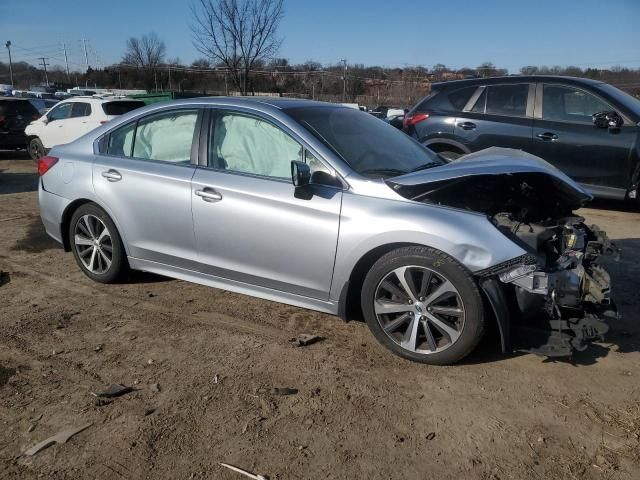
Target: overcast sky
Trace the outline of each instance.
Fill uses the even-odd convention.
[[[485,61],[490,61],[515,73],[523,65],[569,65],[603,67],[617,65],[640,68],[640,0],[536,0],[524,1],[490,0],[422,1],[402,0],[339,0],[303,1],[285,0],[286,15],[279,32],[284,40],[279,56],[287,58],[293,63],[315,60],[323,64],[333,64],[344,58],[353,63],[388,66],[422,65],[431,66],[439,62],[455,68],[465,66],[474,67]],[[87,39],[90,65],[114,63],[120,60],[128,37],[154,31],[165,41],[169,58],[178,57],[185,64],[200,56],[191,43],[189,0],[54,0],[0,0],[0,41],[11,40],[14,61],[25,60],[35,64],[40,56],[47,56],[52,65],[65,63],[61,45],[65,43],[72,68],[85,68],[81,39]],[[7,49],[1,48],[0,61],[8,61]]]

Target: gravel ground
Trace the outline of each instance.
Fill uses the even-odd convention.
[[[376,343],[362,322],[343,323],[336,317],[147,274],[135,274],[126,282],[112,286],[93,283],[80,272],[72,257],[46,236],[38,217],[35,164],[16,152],[0,152],[0,271],[5,272],[0,279],[0,478],[60,478],[159,479],[192,478],[238,479],[242,477],[219,466],[223,461],[275,479],[425,479],[640,479],[640,263],[640,214],[617,202],[601,203],[581,212],[589,222],[601,225],[624,251],[621,261],[607,261],[614,284],[614,294],[624,316],[605,341],[575,356],[572,362],[553,361],[527,354],[501,355],[494,338],[486,338],[480,349],[460,366],[434,367],[411,363],[396,357]],[[60,431],[92,422],[91,426],[64,444],[54,445],[32,457],[23,456],[22,451]],[[116,383],[132,386],[134,391],[115,399],[98,401],[91,393]],[[302,332],[321,335],[325,340],[306,347],[296,347],[290,340]],[[297,393],[281,396],[276,388],[296,388]]]

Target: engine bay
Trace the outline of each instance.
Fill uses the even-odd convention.
[[[610,294],[611,290],[609,273],[597,262],[602,255],[618,255],[617,249],[602,230],[595,226],[586,226],[582,217],[572,216],[538,222],[524,222],[514,218],[513,214],[503,212],[493,216],[492,221],[501,231],[529,253],[528,262],[507,269],[497,274],[498,279],[507,291],[514,313],[514,331],[521,349],[550,356],[568,356],[575,350],[584,350],[590,342],[601,339],[608,330],[607,320],[617,319],[618,315]]]

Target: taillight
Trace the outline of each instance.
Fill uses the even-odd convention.
[[[1,115],[0,116],[0,125],[3,125],[6,121],[6,120],[5,116]]]
[[[42,115],[37,114],[33,114],[32,116],[32,120],[37,120],[42,117],[40,116]]]
[[[411,126],[415,126],[416,124],[421,122],[429,118],[429,114],[422,112],[418,112],[410,114],[406,114],[403,121],[403,128],[407,128]]]
[[[49,156],[42,156],[38,161],[38,172],[39,176],[42,176],[52,168],[59,160],[57,157]]]

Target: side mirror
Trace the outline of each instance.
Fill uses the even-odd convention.
[[[618,129],[624,124],[624,120],[617,112],[613,111],[607,111],[603,112],[596,113],[592,115],[592,120],[594,124],[597,128],[601,128]]]
[[[41,119],[43,124],[47,125],[49,122],[49,120],[47,116],[45,115],[43,115]]]
[[[291,162],[291,175],[293,184],[296,188],[306,187],[310,182],[311,176],[310,167],[305,163],[301,161],[295,160]]]

